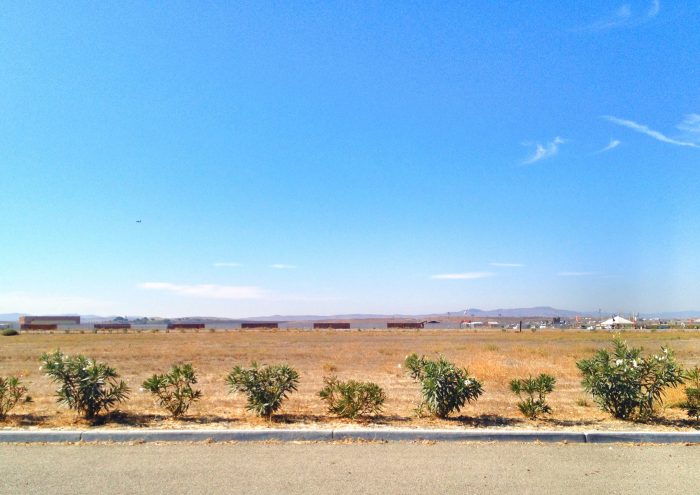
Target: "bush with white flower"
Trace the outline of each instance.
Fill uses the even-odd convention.
[[[411,377],[420,382],[423,399],[418,408],[419,415],[425,408],[432,414],[440,418],[445,418],[454,411],[459,412],[464,405],[476,401],[483,392],[482,384],[475,378],[470,376],[467,368],[459,368],[441,356],[437,360],[433,361],[414,353],[406,357],[405,364]]]
[[[57,391],[57,401],[76,411],[86,419],[93,420],[102,412],[110,409],[118,403],[128,399],[129,389],[124,381],[118,380],[119,376],[115,369],[106,364],[86,357],[82,355],[68,356],[57,350],[50,354],[45,353],[41,356],[42,368],[48,377],[60,385]]]
[[[593,358],[579,361],[577,366],[583,375],[582,383],[585,390],[593,395],[594,399],[602,409],[618,419],[626,419],[646,420],[654,416],[654,406],[662,401],[666,388],[679,386],[684,380],[684,372],[669,349],[662,347],[660,355],[642,356],[642,348],[631,348],[617,336],[611,353],[604,349],[598,351]]]

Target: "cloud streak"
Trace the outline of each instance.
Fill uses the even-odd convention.
[[[491,277],[495,275],[494,273],[490,272],[467,272],[463,273],[459,273],[443,274],[432,275],[430,279],[445,280],[468,280],[481,279]]]
[[[198,284],[192,285],[180,284],[176,284],[165,282],[145,282],[138,285],[140,289],[173,293],[178,295],[208,299],[229,300],[265,299],[267,295],[266,291],[258,287],[252,286],[233,286],[210,284]]]
[[[563,271],[565,272],[561,272],[557,273],[558,276],[571,277],[577,277],[590,276],[595,274],[595,272],[573,271]]]
[[[621,143],[621,141],[616,139],[611,139],[608,145],[607,145],[603,148],[595,152],[594,154],[600,154],[614,149],[618,147]]]
[[[295,265],[286,264],[278,263],[279,264],[274,264],[270,265],[270,268],[277,269],[285,270],[286,269],[294,269],[298,267]]]
[[[557,136],[550,142],[545,145],[539,143],[535,143],[535,149],[534,154],[523,162],[523,165],[527,165],[535,163],[544,159],[549,158],[557,154],[559,147],[559,145],[565,143],[565,140]]]
[[[597,20],[577,30],[581,31],[598,31],[618,28],[631,27],[641,25],[655,18],[659,13],[661,5],[659,0],[652,0],[645,11],[635,15],[632,7],[628,4],[624,4],[619,7],[612,13],[607,16]]]
[[[689,141],[697,142],[700,141],[700,115],[693,113],[685,116],[682,122],[675,127],[682,131]]]
[[[660,1],[658,0],[653,0],[647,12],[647,17],[652,18],[654,17],[659,13],[660,9]]]
[[[623,126],[650,137],[661,142],[678,146],[699,148],[700,144],[687,140],[680,140],[669,137],[658,131],[652,129],[645,125],[633,121],[612,116],[603,116],[603,118],[617,125]],[[679,126],[688,125],[692,126],[694,121],[696,114],[687,115],[683,123],[679,124]],[[698,117],[698,125],[700,125],[700,117]]]
[[[488,264],[491,266],[498,267],[523,267],[526,265],[519,263],[506,263],[496,262],[492,262]]]

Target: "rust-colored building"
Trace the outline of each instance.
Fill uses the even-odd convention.
[[[19,321],[20,325],[80,325],[81,321],[80,316],[20,316]]]
[[[411,329],[417,329],[424,328],[424,322],[387,322],[387,328]]]
[[[241,328],[245,329],[264,328],[278,328],[279,326],[277,322],[241,322]]]
[[[57,324],[41,324],[37,323],[31,324],[21,324],[20,327],[21,330],[57,330],[58,326]]]
[[[344,322],[316,322],[312,325],[314,329],[350,329],[350,323]]]
[[[171,323],[167,325],[167,329],[203,329],[205,328],[205,324],[203,323]]]

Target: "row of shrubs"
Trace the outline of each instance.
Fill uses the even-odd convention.
[[[618,419],[647,420],[653,416],[654,408],[662,399],[666,390],[688,381],[685,391],[686,401],[681,405],[691,418],[700,419],[700,368],[683,370],[669,349],[663,347],[659,355],[643,356],[641,348],[631,348],[622,340],[615,337],[612,350],[599,350],[593,357],[579,361],[577,365],[583,376],[582,384],[602,409]],[[55,351],[41,356],[42,368],[48,377],[58,384],[57,401],[91,421],[128,398],[130,390],[114,368],[81,355],[71,356]],[[420,415],[426,412],[443,419],[479,398],[483,392],[482,382],[469,375],[467,368],[461,368],[441,357],[434,361],[413,353],[405,359],[405,366],[410,376],[420,384],[422,399],[416,410]],[[247,396],[247,408],[260,416],[270,419],[290,393],[298,389],[299,373],[287,364],[260,366],[254,361],[250,367],[235,366],[225,378],[231,393],[240,392]],[[351,380],[343,382],[332,376],[324,378],[324,387],[318,394],[326,403],[330,413],[341,417],[352,418],[381,413],[386,397],[384,391],[376,383]],[[151,393],[158,404],[175,417],[182,417],[192,404],[202,397],[201,391],[194,388],[197,383],[196,371],[191,364],[174,365],[166,374],[155,374],[143,382],[142,389]],[[545,398],[554,390],[556,379],[547,373],[538,376],[511,380],[509,389],[519,397],[518,407],[523,415],[532,419],[552,412]],[[15,376],[0,378],[0,419],[19,402],[27,399],[27,390]]]

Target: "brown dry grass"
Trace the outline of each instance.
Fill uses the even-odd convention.
[[[575,362],[610,344],[611,336],[608,332],[546,331],[516,333],[433,330],[323,331],[255,330],[196,333],[62,334],[45,335],[37,334],[0,338],[0,375],[18,374],[30,390],[33,402],[17,406],[8,417],[5,426],[75,427],[83,424],[72,413],[57,405],[53,396],[55,387],[40,371],[38,358],[41,353],[59,349],[66,353],[81,353],[109,363],[117,369],[132,389],[132,397],[107,419],[105,427],[134,426],[181,427],[265,427],[267,423],[245,411],[245,397],[229,395],[223,379],[234,364],[286,362],[299,370],[301,377],[299,389],[284,405],[273,425],[301,427],[320,423],[330,425],[351,423],[329,417],[317,394],[324,376],[335,374],[342,379],[354,378],[374,381],[384,388],[388,397],[383,417],[371,419],[371,424],[414,427],[490,426],[593,429],[654,428],[691,428],[682,411],[675,406],[684,397],[681,389],[671,390],[660,414],[661,419],[649,425],[631,424],[613,420],[597,409],[581,388]],[[446,420],[416,417],[414,411],[419,395],[417,384],[407,377],[400,363],[412,352],[433,356],[443,354],[483,381],[485,392],[477,403],[467,406],[459,416]],[[147,393],[139,392],[140,383],[153,373],[166,371],[172,363],[192,362],[198,371],[203,400],[191,408],[187,418],[179,421],[168,419]],[[549,400],[555,413],[548,419],[532,422],[521,417],[508,387],[510,379],[548,372],[557,377],[557,385]],[[626,332],[622,335],[630,344],[654,353],[662,345],[670,346],[684,365],[696,365],[700,357],[700,332]]]

